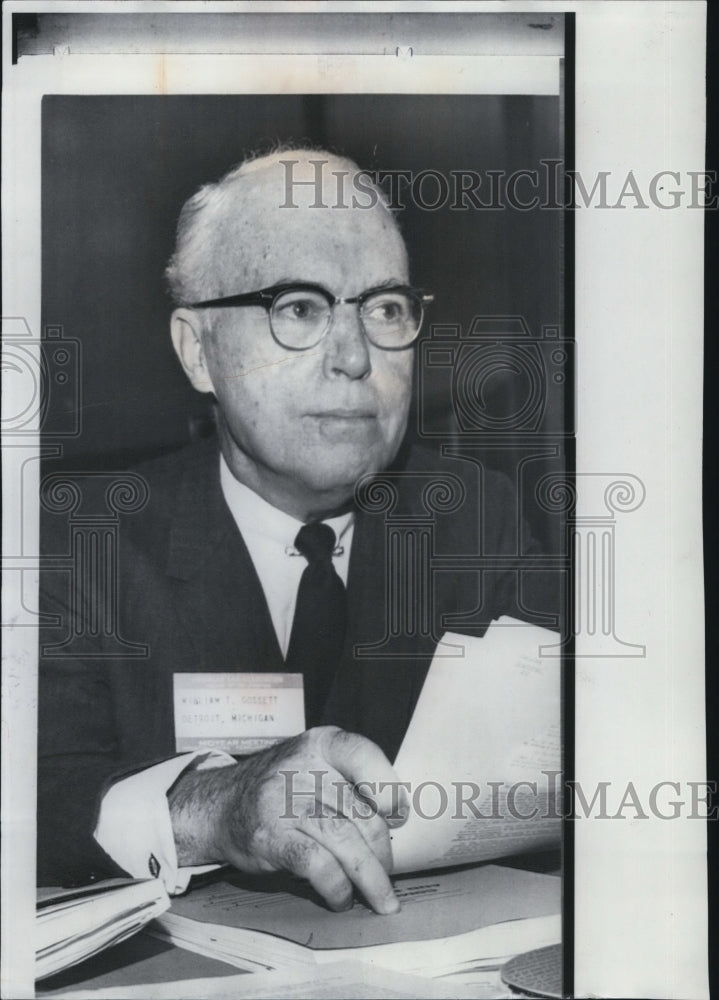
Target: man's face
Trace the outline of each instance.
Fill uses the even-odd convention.
[[[328,512],[351,496],[358,477],[383,469],[393,460],[405,431],[411,392],[413,350],[387,351],[372,345],[363,334],[356,304],[337,304],[329,331],[317,346],[304,351],[288,351],[272,338],[267,310],[258,306],[215,309],[203,341],[206,364],[221,413],[220,430],[224,455],[235,475],[274,505],[302,519]],[[230,208],[223,234],[223,254],[217,262],[217,296],[254,291],[281,283],[315,283],[339,297],[350,297],[385,283],[407,284],[409,279],[405,247],[388,212],[380,206],[370,209],[310,208],[299,196],[300,208],[279,208],[284,201],[284,173],[269,166],[252,177],[253,193],[250,210],[233,214]],[[334,196],[328,192],[325,202],[330,205]]]

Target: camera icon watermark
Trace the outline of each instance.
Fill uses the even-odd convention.
[[[551,397],[564,395],[570,385],[574,359],[574,343],[562,337],[560,325],[542,326],[541,337],[534,337],[523,316],[479,316],[475,317],[465,334],[458,325],[432,325],[429,337],[420,343],[418,381],[418,415],[420,436],[427,438],[447,437],[446,426],[431,404],[432,394],[449,401],[457,430],[461,437],[526,435],[534,437],[568,438],[574,434],[574,420],[567,408],[561,407],[566,419],[561,427],[545,430],[544,421]]]
[[[4,437],[34,437],[41,432],[44,442],[80,436],[82,423],[81,344],[78,339],[65,336],[63,327],[58,325],[45,325],[40,339],[33,335],[27,322],[23,317],[3,318],[2,362],[5,402],[3,408],[1,427]]]

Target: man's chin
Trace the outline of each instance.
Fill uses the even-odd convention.
[[[364,451],[356,456],[356,461],[349,462],[345,460],[341,465],[329,466],[315,465],[311,475],[306,475],[310,469],[304,470],[306,483],[319,498],[331,499],[338,505],[352,498],[359,481],[366,477],[379,473],[391,463],[391,456],[377,455]]]

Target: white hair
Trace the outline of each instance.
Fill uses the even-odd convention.
[[[305,145],[298,147],[285,143],[268,154],[253,154],[231,169],[217,181],[203,185],[183,206],[178,221],[174,252],[165,271],[165,275],[173,301],[178,306],[185,306],[215,296],[217,234],[222,216],[231,197],[235,211],[243,195],[242,180],[258,171],[281,161],[288,153],[297,154],[304,158],[315,157],[325,159],[353,174],[362,173],[361,168],[351,159],[323,150]],[[385,193],[377,184],[369,183],[379,196],[378,200],[387,210],[397,227],[397,221],[389,206]]]

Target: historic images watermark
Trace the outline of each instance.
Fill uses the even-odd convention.
[[[457,169],[446,172],[430,168],[419,171],[402,170],[352,171],[330,168],[330,161],[321,157],[309,161],[314,171],[313,179],[299,179],[294,168],[301,162],[289,156],[280,161],[285,169],[284,199],[279,207],[291,209],[300,207],[294,197],[300,188],[312,188],[314,195],[310,208],[353,209],[373,209],[384,195],[388,208],[400,212],[410,205],[425,211],[435,211],[448,208],[453,211],[554,210],[598,208],[603,209],[714,209],[719,207],[719,194],[711,191],[717,184],[718,172],[713,170],[679,171],[665,169],[647,176],[638,175],[631,169],[622,175],[609,171],[598,171],[590,176],[579,171],[564,169],[561,159],[540,159],[540,169],[492,170]]]
[[[542,770],[542,781],[454,781],[447,784],[429,778],[415,785],[401,781],[364,781],[328,780],[330,772],[320,769],[307,771],[313,778],[314,787],[299,787],[296,778],[304,772],[290,769],[277,771],[284,781],[284,810],[279,818],[283,820],[298,819],[302,815],[312,820],[341,816],[354,819],[367,819],[377,814],[376,797],[381,795],[391,800],[391,810],[386,818],[391,825],[403,822],[412,811],[424,821],[448,817],[454,820],[513,820],[650,819],[675,820],[681,818],[703,820],[719,818],[719,805],[709,805],[710,797],[717,793],[717,781],[680,781],[664,780],[645,787],[630,781],[620,784],[602,780],[590,789],[578,781],[562,781],[560,770]]]

